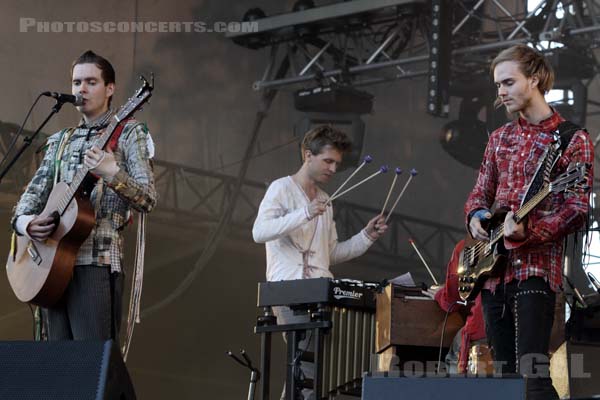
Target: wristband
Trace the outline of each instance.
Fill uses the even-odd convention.
[[[471,216],[479,219],[480,220],[485,220],[490,219],[485,216],[489,213],[489,210],[485,209],[479,209]]]

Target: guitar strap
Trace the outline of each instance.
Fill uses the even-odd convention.
[[[132,118],[128,119],[125,119],[117,126],[106,147],[110,149],[113,153],[116,149],[118,145],[118,141],[120,137],[125,126]]]
[[[122,133],[125,126],[130,119],[126,119],[121,122],[115,129],[111,137],[106,146],[106,148],[111,150],[113,152],[117,149],[118,145],[118,141]],[[98,178],[97,187],[96,198],[96,202],[94,205],[95,210],[98,212],[100,209],[100,203],[102,199],[104,191],[104,182],[102,178],[94,174],[91,174]]]
[[[557,129],[557,133],[560,138],[560,147],[561,155],[571,142],[573,136],[577,131],[581,130],[585,130],[585,129],[570,121],[566,120],[558,125]]]
[[[544,184],[548,182],[550,178],[550,174],[555,163],[560,157],[571,141],[574,134],[578,131],[584,129],[570,121],[564,121],[558,125],[555,135],[558,139],[558,143],[551,143],[548,147],[538,166],[533,178],[530,183],[526,193],[521,203],[521,206],[527,202],[540,191]]]

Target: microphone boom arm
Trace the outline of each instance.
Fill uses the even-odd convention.
[[[24,138],[23,144],[12,159],[0,173],[0,183],[4,177],[34,140],[42,129],[56,113],[58,113],[63,106],[64,102],[60,101],[57,99],[55,104],[52,108],[50,113],[42,123],[31,136]]]

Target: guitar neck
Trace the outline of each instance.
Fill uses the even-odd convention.
[[[103,150],[109,142],[117,127],[120,123],[134,114],[142,105],[148,101],[152,94],[154,80],[153,75],[150,83],[142,75],[141,77],[143,84],[129,100],[110,119],[110,123],[101,136],[95,141],[94,145]],[[77,172],[68,188],[62,197],[58,202],[58,212],[62,215],[65,211],[76,193],[80,190],[81,186],[86,180],[89,170],[84,164],[81,169]]]
[[[545,184],[538,193],[534,196],[525,204],[521,208],[515,212],[514,217],[513,217],[516,223],[520,223],[533,209],[551,193],[550,185]],[[502,222],[497,228],[492,231],[491,240],[490,239],[491,244],[494,244],[504,237],[504,225]]]
[[[77,192],[88,175],[89,169],[83,164],[82,168],[77,172],[67,190],[58,203],[58,212],[62,215],[68,206],[76,192]],[[102,135],[97,139],[93,145],[103,150],[110,140],[117,126],[121,122],[116,115],[111,118],[111,122]]]

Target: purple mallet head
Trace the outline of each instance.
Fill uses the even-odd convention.
[[[368,163],[367,164],[373,161],[373,160],[372,156],[368,155],[364,157],[364,163]]]
[[[380,168],[381,173],[387,173],[388,171],[388,166],[386,165],[382,165]]]
[[[410,172],[411,176],[413,176],[413,177],[417,175],[418,173],[418,171],[417,170],[413,168]]]
[[[395,173],[398,175],[400,175],[402,173],[402,169],[400,167],[396,167],[395,169]]]

